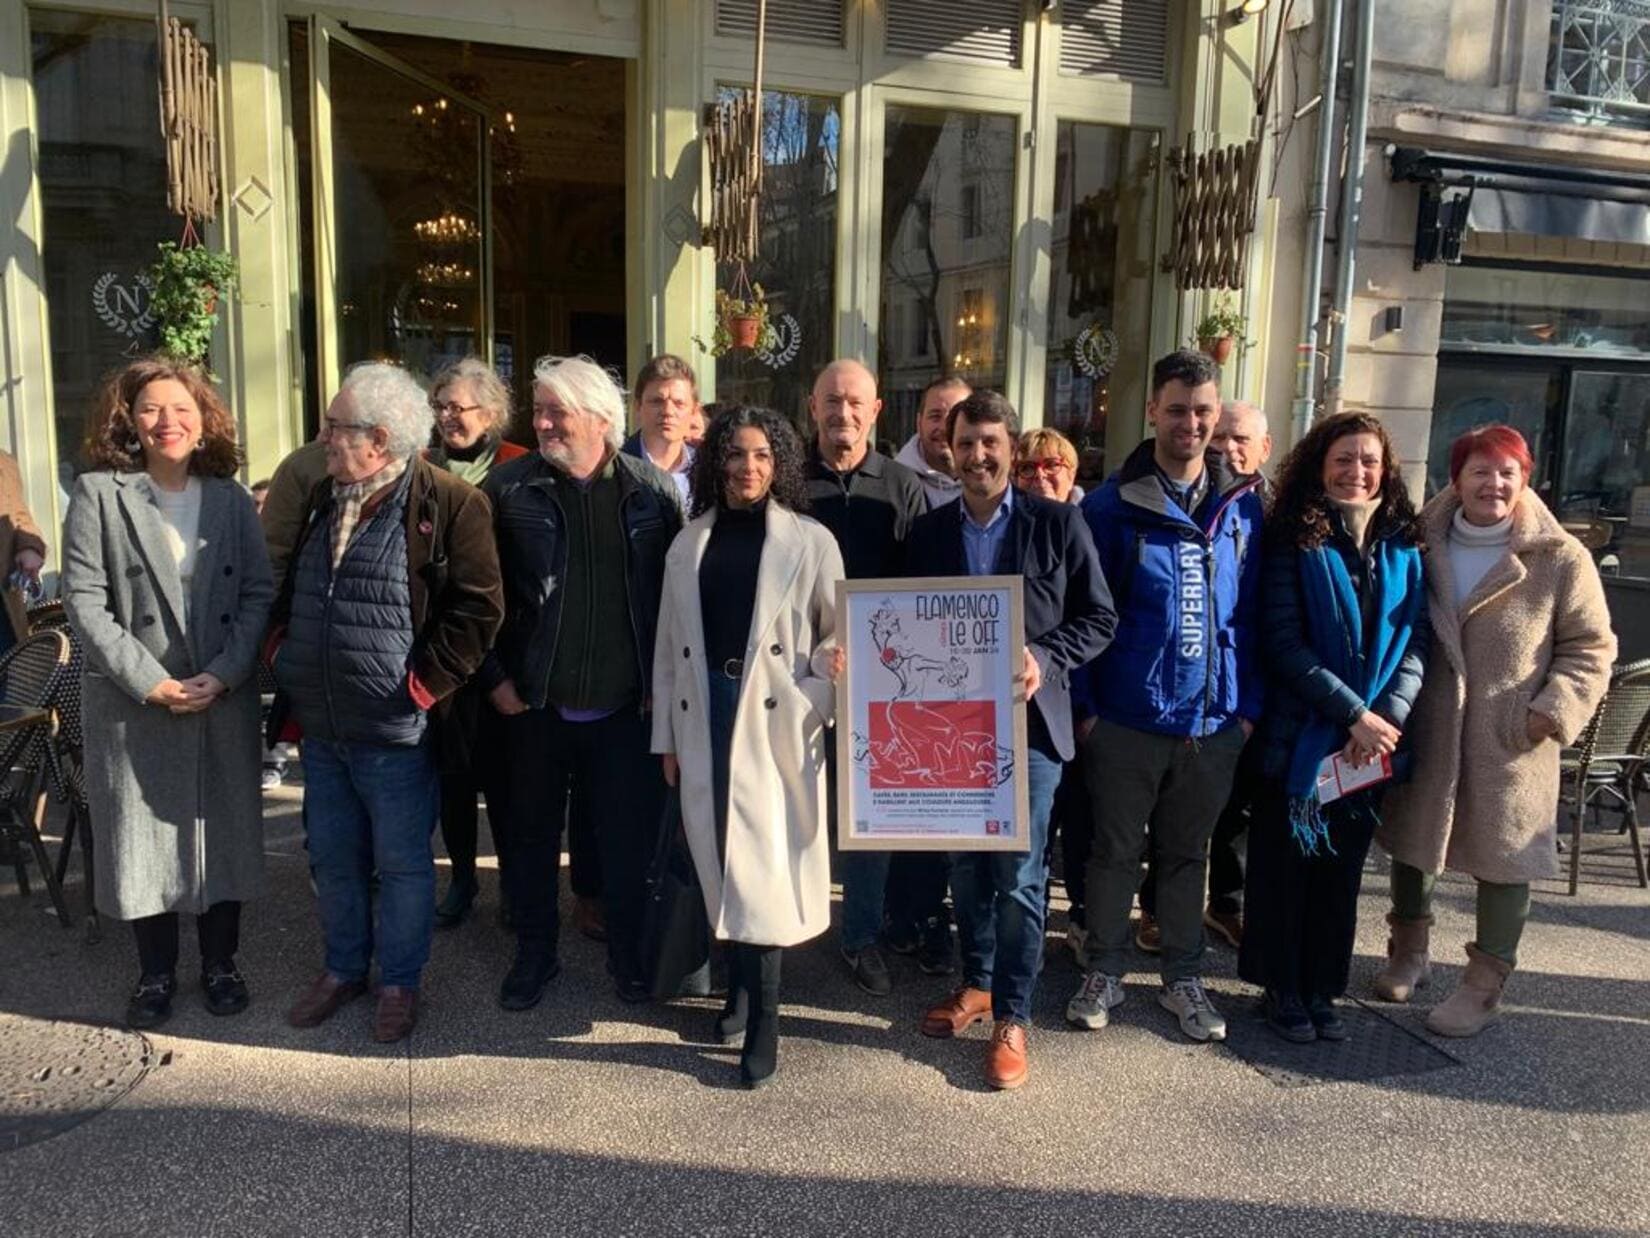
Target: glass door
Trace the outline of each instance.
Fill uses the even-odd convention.
[[[312,168],[312,257],[316,289],[315,322],[319,396],[323,404],[336,390],[344,369],[361,360],[390,360],[423,376],[466,354],[491,359],[491,257],[488,227],[488,109],[324,18],[312,18],[308,34]]]

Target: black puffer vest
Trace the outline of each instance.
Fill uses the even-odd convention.
[[[335,572],[331,567],[330,526],[335,500],[315,511],[293,571],[291,618],[275,664],[275,674],[307,739],[411,746],[423,738],[427,718],[408,694],[407,681],[414,641],[405,526],[410,469],[395,484],[395,489],[356,530]]]

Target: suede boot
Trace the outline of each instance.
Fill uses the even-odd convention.
[[[1387,919],[1390,929],[1387,951],[1388,960],[1373,982],[1373,993],[1382,1000],[1399,1003],[1408,1002],[1416,989],[1423,987],[1430,981],[1429,938],[1433,917],[1429,915],[1419,919],[1402,919],[1389,912]]]
[[[1437,1035],[1460,1038],[1474,1036],[1492,1021],[1497,1013],[1504,984],[1513,969],[1510,964],[1479,949],[1474,942],[1465,946],[1469,961],[1460,985],[1446,1000],[1431,1011],[1426,1020],[1427,1029]]]
[[[781,951],[780,947],[758,947],[741,944],[738,948],[741,955],[741,969],[749,988],[749,1014],[740,1062],[740,1078],[745,1087],[754,1089],[767,1083],[777,1071],[779,991]]]

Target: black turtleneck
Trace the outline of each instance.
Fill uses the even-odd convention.
[[[758,571],[765,537],[767,500],[746,509],[732,509],[719,504],[699,570],[700,598],[708,665],[715,674],[728,659],[744,658],[754,614]]]

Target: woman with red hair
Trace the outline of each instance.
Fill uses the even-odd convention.
[[[1555,830],[1561,748],[1584,727],[1605,691],[1616,646],[1598,572],[1587,552],[1528,487],[1533,461],[1523,437],[1509,426],[1493,425],[1468,431],[1451,446],[1451,483],[1421,513],[1434,650],[1409,724],[1415,760],[1412,779],[1387,795],[1377,840],[1393,857],[1388,961],[1374,982],[1378,997],[1403,1003],[1430,978],[1431,897],[1438,873],[1448,867],[1477,881],[1476,940],[1466,945],[1468,962],[1461,986],[1426,1019],[1429,1030],[1445,1036],[1473,1036],[1494,1017],[1529,911],[1529,881],[1557,875]]]

